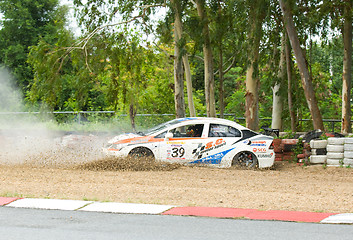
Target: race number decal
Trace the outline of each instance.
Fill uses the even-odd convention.
[[[181,158],[183,157],[185,153],[185,149],[182,147],[174,147],[173,149],[172,147],[172,152],[171,156],[174,158]]]

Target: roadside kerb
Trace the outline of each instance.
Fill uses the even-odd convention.
[[[10,197],[0,197],[0,206],[3,206],[8,204],[19,199],[20,199],[22,198]]]
[[[341,214],[335,213],[308,212],[294,211],[270,210],[264,211],[253,209],[230,208],[212,207],[179,207],[171,205],[145,204],[126,203],[106,202],[85,201],[75,200],[44,199],[26,198],[18,198],[0,197],[0,206],[6,207],[23,208],[48,209],[53,210],[60,210],[83,211],[98,212],[141,214],[189,216],[204,217],[227,218],[241,218],[253,220],[264,220],[283,221],[302,222],[323,223],[346,224],[353,224],[353,213],[345,213]]]
[[[254,220],[275,220],[282,221],[305,222],[320,222],[326,218],[330,216],[335,215],[335,213],[304,212],[298,211],[294,211],[272,210],[262,211],[254,209],[223,208],[205,207],[177,207],[163,213],[165,215],[173,215],[196,216],[214,217],[223,218],[242,218]]]
[[[89,204],[93,203],[93,201],[68,200],[52,199],[41,199],[29,198],[25,198],[23,199],[19,199],[8,204],[6,206],[10,207],[23,208],[45,209],[54,210],[77,210]]]
[[[121,213],[142,214],[160,214],[176,206],[167,205],[147,204],[124,203],[106,202],[105,202],[97,202],[90,204],[78,210],[83,211],[104,212],[117,213]]]

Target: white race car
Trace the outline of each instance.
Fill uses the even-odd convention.
[[[156,160],[172,163],[189,164],[205,164],[224,168],[234,166],[232,165],[250,168],[266,168],[271,167],[274,163],[275,156],[272,137],[256,133],[232,121],[216,118],[189,117],[191,118],[181,118],[172,120],[157,126],[145,132],[124,134],[114,137],[104,149],[107,154],[119,157],[125,157],[129,156],[138,157],[152,157]]]

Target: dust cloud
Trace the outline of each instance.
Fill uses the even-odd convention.
[[[39,114],[28,113],[23,103],[21,94],[12,83],[14,81],[8,72],[0,69],[0,165],[25,165],[31,167],[50,167],[70,169],[78,169],[92,171],[166,171],[174,170],[180,166],[173,164],[155,162],[154,159],[118,159],[114,157],[108,157],[103,153],[102,148],[113,136],[105,134],[98,134],[94,135],[81,132],[67,132],[55,130],[51,130],[46,127],[46,122],[56,122],[49,118],[43,120]]]
[[[99,159],[103,157],[101,149],[105,140],[92,135],[72,134],[61,131],[55,131],[47,129],[45,122],[39,118],[39,114],[28,114],[23,102],[20,92],[13,84],[13,79],[9,73],[5,70],[0,70],[0,164],[31,164],[41,166],[65,166]]]

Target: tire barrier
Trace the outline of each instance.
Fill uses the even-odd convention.
[[[343,164],[344,152],[344,145],[345,141],[344,138],[340,138],[332,137],[327,140],[328,142],[328,144],[326,148],[327,150],[327,162],[326,160],[327,166],[340,166]]]
[[[344,138],[344,151],[343,166],[350,167],[352,167],[353,165],[353,138]]]
[[[328,141],[326,140],[311,140],[310,143],[311,151],[311,155],[309,159],[310,164],[325,164],[327,159],[327,154],[326,156],[327,151],[326,146],[327,148]]]
[[[311,139],[310,144],[311,149],[321,149],[326,148],[328,142],[326,141],[328,140],[312,140]]]
[[[275,161],[289,161],[294,160],[296,156],[300,165],[305,163],[314,164],[327,164],[327,166],[337,166],[353,167],[353,137],[330,137],[326,140],[320,140],[316,139],[309,142],[303,142],[303,152],[296,155],[294,153],[295,148],[298,146],[298,139],[274,139],[274,148],[276,156]]]

